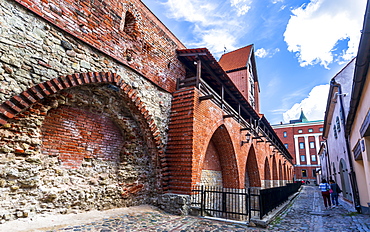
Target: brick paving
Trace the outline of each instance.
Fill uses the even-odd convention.
[[[277,231],[307,231],[324,232],[329,231],[354,232],[358,231],[362,232],[366,231],[370,231],[370,215],[365,215],[349,212],[350,206],[340,199],[340,207],[325,210],[322,198],[317,186],[303,186],[302,190],[298,196],[292,201],[290,206],[271,223],[267,228],[249,227],[245,224],[219,221],[190,216],[177,216],[164,213],[155,209],[145,210],[133,210],[87,222],[73,223],[69,226],[59,226],[55,225],[47,227],[44,226],[43,229],[31,229],[23,228],[23,231],[46,231],[50,232],[71,231],[113,232],[150,231],[164,232],[209,231]],[[2,228],[0,225],[0,231],[6,231]],[[80,216],[77,213],[75,217]],[[47,216],[44,221],[48,220]]]

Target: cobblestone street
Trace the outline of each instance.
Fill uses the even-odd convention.
[[[348,211],[350,208],[347,202],[340,201],[340,206],[336,208],[325,210],[321,196],[317,186],[303,186],[301,193],[294,199],[291,205],[266,228],[249,227],[240,223],[235,223],[225,222],[189,216],[177,216],[167,214],[146,206],[129,208],[122,211],[118,210],[113,215],[107,212],[101,212],[93,217],[88,215],[90,213],[69,215],[59,215],[52,217],[47,217],[30,220],[13,221],[0,225],[0,231],[95,231],[103,232],[124,231],[156,231],[160,232],[171,231],[175,232],[188,231],[316,231],[321,232],[332,231],[349,231],[353,232],[358,231],[370,231],[370,219],[369,215],[363,215]]]
[[[269,226],[269,231],[313,231],[317,232],[336,231],[370,231],[370,216],[354,213],[354,209],[351,208],[348,203],[344,202],[340,199],[340,203],[339,207],[325,210],[321,194],[317,186],[304,186],[301,192],[295,200],[291,207],[290,207],[280,216]]]

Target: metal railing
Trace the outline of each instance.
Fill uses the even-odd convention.
[[[192,199],[191,203],[193,208],[196,207],[200,214],[200,216],[209,216],[213,217],[244,221],[248,219],[249,207],[249,199],[247,189],[236,189],[226,188],[211,186],[202,186],[195,186],[192,191],[193,192]]]
[[[261,219],[274,209],[283,203],[288,200],[289,196],[297,192],[302,183],[290,183],[285,186],[266,189],[255,188],[241,189],[224,188],[213,186],[196,186],[192,188],[191,205],[193,210],[197,210],[199,215],[243,221],[249,220],[252,217],[258,217]]]
[[[278,187],[266,189],[261,189],[259,194],[260,196],[260,218],[261,218],[283,203],[288,200],[289,196],[290,196],[299,190],[301,183],[289,183],[285,186]]]

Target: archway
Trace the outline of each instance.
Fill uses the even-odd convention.
[[[234,148],[233,147],[231,138],[229,133],[224,125],[219,126],[212,136],[208,145],[203,163],[202,171],[201,176],[201,184],[211,186],[221,186],[227,188],[239,188],[239,176]]]
[[[47,82],[39,84],[6,101],[1,107],[8,109],[10,104],[19,105],[11,111],[13,115],[7,114],[6,122],[16,126],[20,132],[30,135],[33,144],[23,151],[19,151],[27,154],[28,158],[35,161],[33,165],[39,170],[31,178],[39,180],[25,182],[20,188],[25,188],[41,201],[53,202],[57,207],[70,208],[75,208],[80,210],[105,209],[143,204],[149,204],[151,199],[161,193],[161,181],[159,173],[160,138],[159,132],[144,105],[136,95],[135,90],[125,83],[119,76],[109,73],[90,73],[88,74],[78,74],[53,79]],[[43,185],[43,191],[37,191],[39,185]],[[56,195],[56,188],[61,189]]]
[[[264,171],[264,186],[262,187],[266,188],[270,188],[271,186],[271,172],[270,167],[267,156],[265,160]]]
[[[256,157],[254,146],[252,145],[250,148],[246,164],[245,181],[245,188],[254,187],[261,187],[260,172],[259,174],[258,163]]]
[[[283,184],[283,176],[281,160],[279,160],[278,164],[278,168],[279,174],[278,179],[279,181],[278,180],[279,186],[282,186]]]
[[[272,187],[277,187],[278,183],[277,184],[278,180],[278,174],[276,161],[275,156],[273,156],[272,165],[272,181],[273,179]]]

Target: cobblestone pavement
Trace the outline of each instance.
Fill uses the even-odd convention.
[[[49,231],[83,231],[116,232],[143,231],[172,232],[179,232],[192,231],[196,232],[201,231],[253,231],[261,231],[261,229],[248,227],[244,225],[233,223],[228,223],[212,220],[202,219],[195,217],[188,216],[184,217],[170,215],[157,212],[147,212],[147,213],[136,215],[138,214],[125,215],[100,221],[78,226],[72,226]]]
[[[343,232],[370,231],[370,216],[361,214],[354,213],[349,204],[340,199],[339,207],[329,209],[325,209],[321,194],[317,186],[309,186],[303,186],[302,191],[294,201],[294,203],[268,227],[269,231],[313,231],[318,232],[337,231]]]
[[[213,231],[296,231],[304,232],[307,231],[321,232],[332,231],[339,231],[343,232],[348,231],[370,231],[370,215],[357,214],[349,211],[348,203],[341,201],[338,208],[323,210],[324,207],[322,198],[317,186],[303,186],[301,193],[294,199],[291,205],[266,228],[249,227],[244,224],[219,221],[190,216],[177,216],[164,213],[154,209],[146,210],[137,210],[134,207],[133,210],[122,212],[117,214],[91,220],[85,222],[81,221],[77,222],[73,221],[69,223],[64,222],[64,226],[56,225],[43,226],[43,229],[34,229],[16,230],[19,231],[47,231],[51,232],[70,231],[116,232],[153,231],[162,232]],[[0,227],[0,231],[13,231],[8,229]],[[46,217],[44,221],[51,220]],[[80,214],[76,214],[76,218]]]

